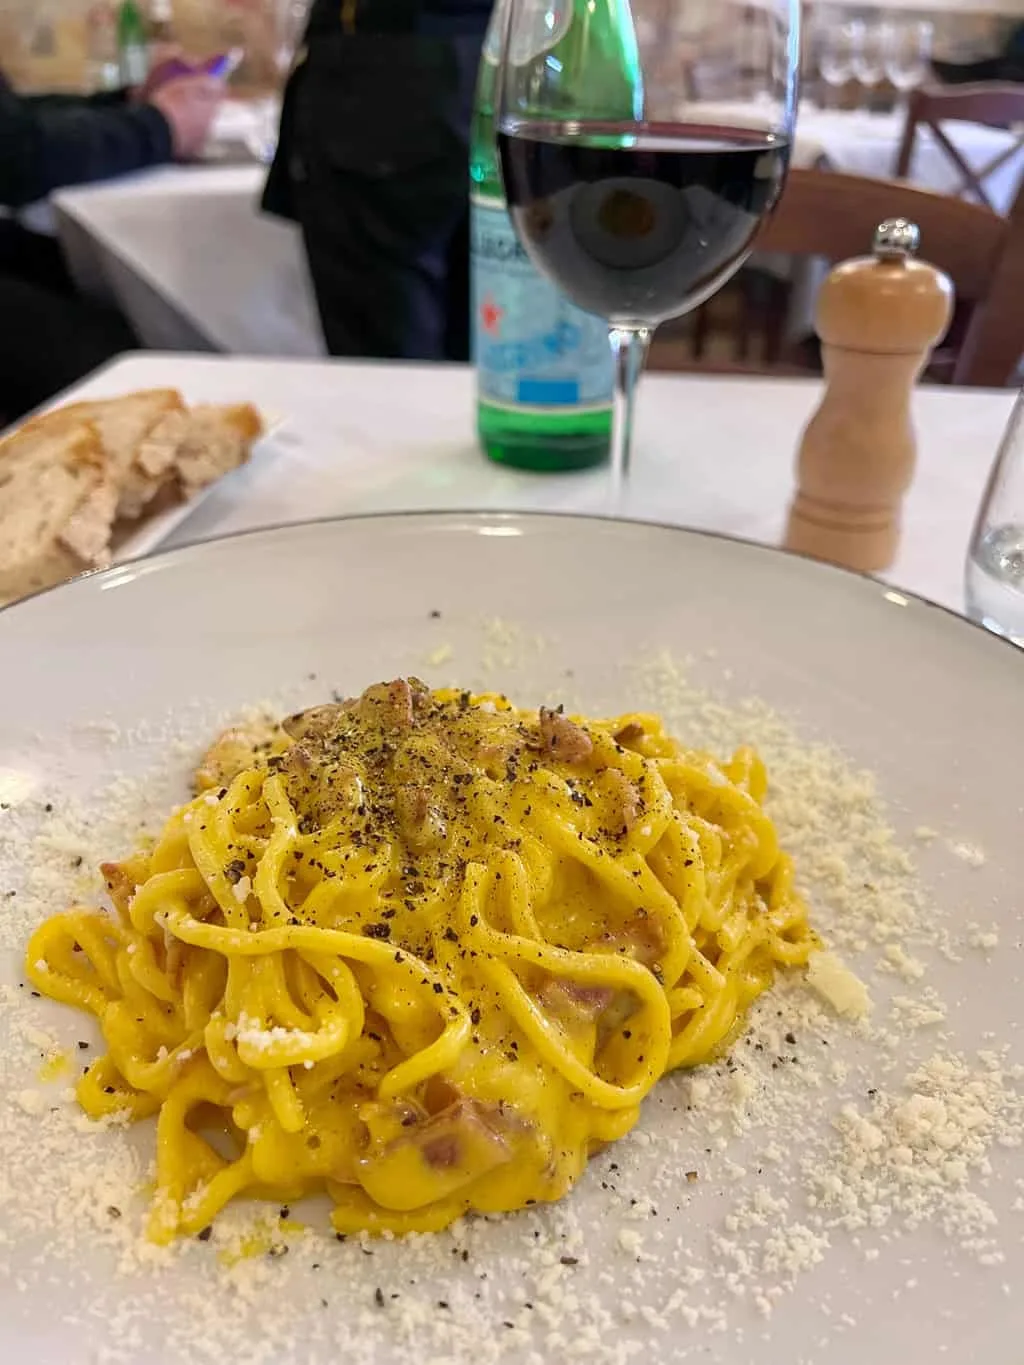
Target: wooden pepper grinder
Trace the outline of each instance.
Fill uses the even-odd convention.
[[[860,571],[882,570],[893,562],[899,541],[901,501],[914,476],[916,441],[910,411],[913,388],[938,340],[944,335],[952,315],[954,293],[951,281],[939,269],[914,259],[920,243],[919,228],[902,218],[882,222],[875,235],[873,256],[846,261],[833,270],[822,288],[817,307],[817,330],[821,340],[826,392],[803,436],[798,461],[798,491],[790,509],[786,547]]]

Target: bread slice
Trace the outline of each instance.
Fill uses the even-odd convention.
[[[245,463],[250,456],[253,444],[263,433],[263,422],[258,412],[251,404],[230,406],[201,405],[192,410],[184,439],[176,451],[174,463],[177,476],[185,499]]]
[[[0,449],[0,602],[6,602],[53,585],[89,567],[89,562],[64,542],[65,530],[105,480],[106,466],[97,430],[85,422],[75,429],[43,435],[37,432],[21,442],[11,437]]]
[[[190,428],[191,416],[187,409],[170,411],[160,419],[139,445],[119,505],[120,517],[129,520],[138,519],[168,488],[173,488],[176,496],[180,496],[176,474],[175,462],[178,451],[185,441]]]
[[[107,462],[107,479],[94,495],[92,506],[82,514],[80,528],[72,532],[82,554],[98,563],[105,562],[103,547],[109,544],[110,529],[117,518],[138,518],[161,491],[162,483],[147,477],[135,468],[140,447],[155,428],[171,416],[185,416],[187,409],[180,393],[172,388],[137,392],[118,399],[90,401],[69,405],[31,419],[22,429],[22,437],[47,436],[75,430],[83,421],[93,424],[97,430]]]
[[[253,406],[199,406],[190,412],[176,390],[156,390],[111,400],[76,404],[32,419],[0,444],[0,602],[53,584],[84,569],[108,564],[115,523],[136,519],[152,507],[187,498],[246,461],[264,424]]]

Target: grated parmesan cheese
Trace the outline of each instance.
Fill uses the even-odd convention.
[[[812,957],[807,970],[807,983],[839,1014],[854,1020],[864,1018],[871,1010],[870,994],[866,985],[831,952],[819,952]]]
[[[968,946],[987,952],[993,952],[999,945],[999,934],[997,925],[993,925],[987,929],[983,929],[977,922],[970,922],[967,927],[966,939]]]
[[[900,976],[906,982],[915,982],[920,980],[925,976],[926,968],[922,962],[908,954],[902,944],[893,942],[886,945],[882,960],[879,965],[885,970],[889,970]]]
[[[955,856],[970,867],[976,869],[980,868],[986,864],[987,857],[983,849],[976,845],[966,842],[956,842],[949,845]]]

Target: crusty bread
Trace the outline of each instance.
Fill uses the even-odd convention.
[[[253,443],[263,434],[262,418],[253,406],[246,404],[227,407],[201,405],[190,411],[168,413],[150,432],[139,448],[133,467],[139,487],[148,487],[153,498],[172,480],[178,484],[181,496],[187,499],[200,489],[238,467],[247,460]]]
[[[117,399],[85,401],[53,409],[30,418],[14,433],[13,440],[35,431],[53,433],[66,430],[83,421],[95,423],[100,429],[101,436],[113,454],[126,447],[129,460],[136,445],[160,418],[170,411],[184,411],[186,406],[180,392],[170,389],[139,391]]]
[[[121,516],[127,519],[136,519],[169,487],[177,485],[175,462],[178,450],[186,439],[191,418],[187,409],[166,413],[147,434],[136,451],[120,506]]]
[[[258,412],[249,405],[226,407],[202,406],[190,411],[176,390],[153,390],[111,400],[75,404],[34,418],[0,443],[0,600],[8,600],[86,569],[108,563],[115,526],[139,519],[151,506],[160,509],[194,493],[245,462],[263,428]]]
[[[52,585],[88,567],[90,563],[65,542],[64,533],[104,480],[105,468],[102,449],[95,429],[84,424],[72,432],[42,436],[37,433],[20,444],[15,439],[4,443],[0,470],[0,602],[5,602]]]
[[[114,524],[119,517],[138,517],[161,490],[159,485],[135,476],[134,463],[137,451],[149,432],[170,414],[187,412],[182,396],[175,390],[141,391],[116,400],[83,402],[65,406],[33,418],[21,429],[21,439],[33,441],[74,435],[86,424],[96,430],[105,458],[105,475],[76,514],[65,535],[69,548],[85,562],[97,566],[109,562],[109,548]]]
[[[184,438],[175,455],[175,467],[185,498],[190,497],[197,491],[237,468],[247,460],[253,443],[263,432],[262,420],[254,407],[247,404],[229,407],[199,406],[193,410]]]

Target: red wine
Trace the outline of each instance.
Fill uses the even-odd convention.
[[[781,193],[790,153],[788,141],[763,131],[681,124],[585,124],[524,122],[498,136],[507,201],[520,239],[539,267],[581,308],[617,322],[652,325],[697,305],[722,285],[746,258],[756,231]]]

